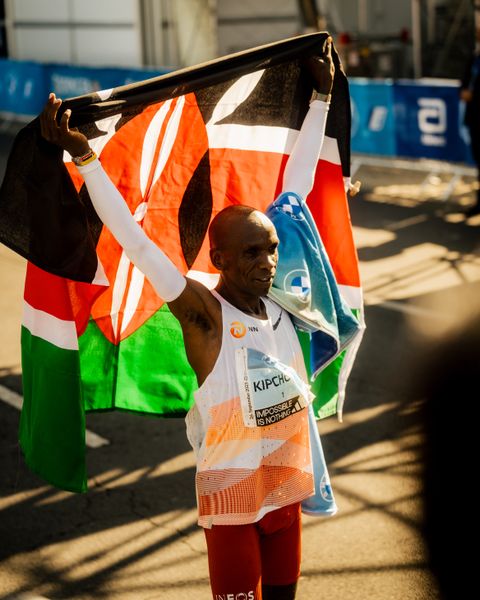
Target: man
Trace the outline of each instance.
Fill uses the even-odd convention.
[[[465,116],[465,124],[469,129],[472,154],[478,170],[477,182],[476,202],[466,212],[466,216],[472,216],[480,213],[480,25],[476,26],[476,49],[468,63],[461,85],[460,97],[466,103]]]
[[[303,357],[293,326],[287,313],[267,297],[275,274],[278,257],[278,239],[274,226],[264,214],[246,206],[232,206],[222,211],[213,219],[209,229],[211,261],[221,274],[217,288],[211,291],[198,282],[184,277],[134,220],[123,199],[104,171],[83,134],[69,128],[70,111],[66,111],[57,125],[56,117],[61,101],[51,94],[41,117],[42,134],[49,141],[69,152],[83,177],[98,215],[115,236],[129,258],[147,277],[181,324],[188,359],[197,377],[199,388],[195,394],[195,404],[187,416],[187,434],[197,457],[196,489],[200,524],[204,528],[207,542],[211,585],[214,598],[290,600],[294,598],[300,570],[300,502],[314,493],[306,406],[310,400]],[[323,58],[311,58],[308,63],[315,89],[310,107],[286,168],[284,187],[305,198],[309,191],[322,145],[334,73],[330,37]],[[257,361],[256,372],[266,375],[256,381],[246,401],[240,391],[241,383],[252,376],[252,359]],[[266,416],[264,426],[252,425],[248,417],[258,408]],[[280,413],[268,401],[272,396],[285,400],[276,405],[286,408]]]

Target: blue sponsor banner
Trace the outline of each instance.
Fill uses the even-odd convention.
[[[397,150],[398,156],[421,157],[459,162],[465,162],[468,156],[466,143],[461,134],[460,105],[458,84],[442,81],[437,84],[406,82],[399,81],[394,85],[394,98]]]
[[[350,81],[350,86],[352,117],[352,128],[351,133],[352,151],[358,152],[392,156],[396,155],[396,148],[393,93],[392,83],[365,79],[355,79]]]
[[[121,68],[99,68],[77,67],[65,65],[57,65],[51,64],[45,66],[46,70],[47,84],[50,90],[60,97],[65,98],[83,95],[95,91],[104,90],[119,86],[141,81],[167,73],[168,69],[158,70],[123,69]]]
[[[48,64],[0,59],[0,113],[13,113],[24,116],[35,116],[42,110],[49,92],[53,91],[63,99],[88,93],[148,79],[170,72],[166,69],[157,69],[151,70],[143,69],[79,67],[57,64]]]
[[[416,158],[421,157],[451,161],[473,163],[470,152],[468,134],[463,124],[463,105],[459,100],[458,83],[447,80],[394,81],[351,78],[350,83],[352,114],[352,151],[361,153]],[[81,67],[57,64],[48,64],[0,59],[0,112],[34,118],[42,109],[49,91],[53,91],[61,98],[77,96],[151,78],[168,72],[167,69],[141,69]]]
[[[468,133],[463,124],[464,105],[459,101],[459,83],[449,80],[392,81],[384,80],[351,79],[350,86],[352,105],[352,152],[412,158],[426,158],[457,162],[473,163],[470,150]]]
[[[24,116],[32,116],[38,114],[41,110],[47,96],[47,89],[44,70],[44,66],[40,64],[31,62],[20,62],[0,59],[0,111],[4,113],[12,113]]]

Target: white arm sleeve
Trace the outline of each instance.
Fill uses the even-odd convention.
[[[315,173],[325,136],[325,127],[330,104],[319,100],[314,100],[310,106],[287,163],[284,174],[283,183],[283,192],[295,192],[305,200],[313,186]]]
[[[182,292],[186,285],[186,279],[164,253],[145,233],[133,217],[121,194],[105,172],[99,160],[97,159],[83,167],[77,167],[84,180],[94,207],[99,217],[108,228],[122,247],[128,257],[145,275],[149,279],[157,294],[167,302],[175,300]]]

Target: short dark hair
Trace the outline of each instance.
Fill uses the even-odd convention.
[[[210,249],[220,249],[225,239],[225,231],[227,227],[231,227],[234,223],[237,220],[241,217],[247,216],[256,211],[258,209],[244,205],[231,205],[221,210],[213,219],[210,224],[208,232],[210,245]]]

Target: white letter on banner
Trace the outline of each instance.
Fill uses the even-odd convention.
[[[381,132],[384,128],[388,113],[388,110],[386,106],[375,106],[372,111],[370,116],[368,128],[372,131]]]
[[[418,103],[420,107],[418,113],[418,124],[421,134],[421,143],[428,146],[446,146],[446,137],[442,134],[445,134],[447,129],[447,111],[445,101],[439,98],[419,98]]]

